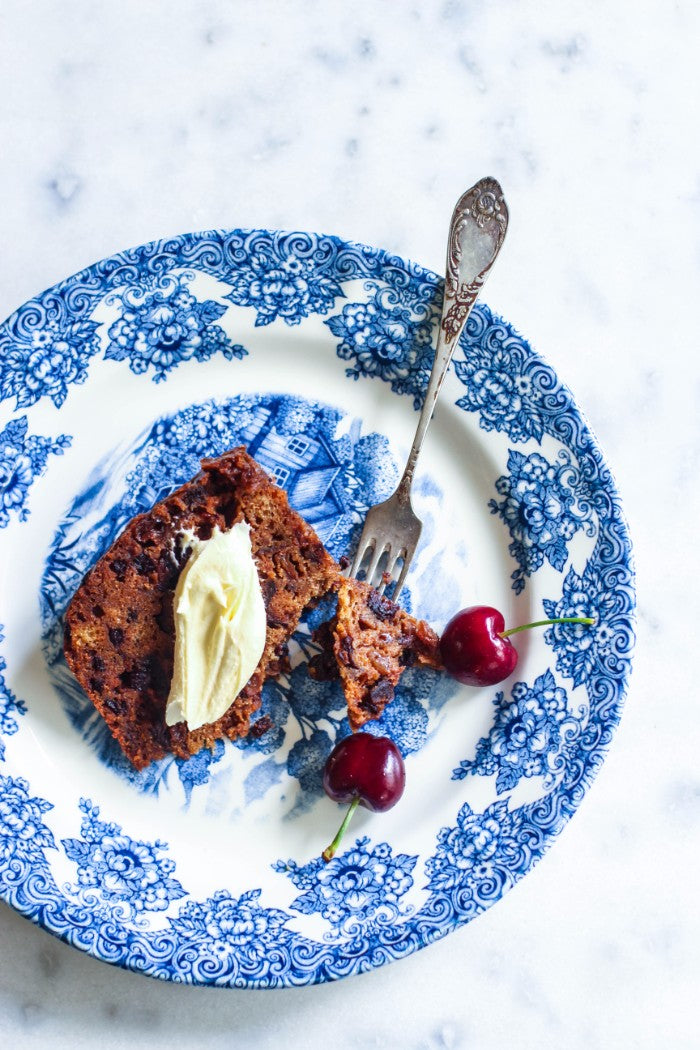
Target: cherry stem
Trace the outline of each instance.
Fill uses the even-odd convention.
[[[357,795],[350,804],[338,831],[335,837],[329,846],[322,852],[322,859],[327,863],[332,859],[360,801],[360,799]]]
[[[566,623],[590,625],[595,623],[595,619],[587,617],[563,617],[536,621],[500,632],[498,637],[505,638],[516,633],[535,627]]]

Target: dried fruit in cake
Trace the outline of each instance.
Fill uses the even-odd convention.
[[[406,667],[416,664],[437,669],[442,668],[438,637],[426,622],[417,620],[393,602],[362,581],[343,577],[338,590],[338,607],[334,619],[320,628],[316,636],[323,652],[311,661],[309,669],[313,677],[324,678],[339,674],[346,700],[351,728],[357,730],[368,721],[379,717],[388,703],[393,699],[395,688]]]
[[[108,551],[85,577],[66,613],[64,647],[68,665],[108,725],[127,757],[138,770],[170,752],[185,758],[222,737],[233,739],[247,734],[251,715],[260,705],[263,682],[286,667],[288,641],[305,608],[337,585],[340,570],[310,526],[290,508],[286,495],[243,448],[237,448],[217,459],[203,461],[201,473],[147,512],[134,518]],[[190,732],[184,722],[167,727],[164,716],[172,674],[174,645],[173,593],[189,551],[181,536],[189,532],[206,541],[216,528],[224,532],[240,521],[247,521],[266,610],[267,625],[264,652],[254,673],[226,713],[216,721]]]

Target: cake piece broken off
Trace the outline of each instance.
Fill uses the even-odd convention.
[[[441,668],[438,637],[425,621],[419,621],[365,583],[351,578],[344,578],[339,586],[337,612],[333,619],[319,628],[315,636],[322,649],[321,655],[313,658],[308,668],[312,676],[321,679],[339,675],[347,704],[350,726],[355,731],[370,720],[379,717],[388,703],[393,699],[395,688],[406,667],[417,664],[436,669]]]
[[[338,584],[341,571],[310,526],[290,508],[286,495],[243,448],[237,448],[217,459],[203,460],[201,473],[146,513],[135,517],[82,582],[66,612],[64,646],[67,662],[129,759],[138,770],[169,753],[186,758],[223,736],[232,739],[247,735],[251,715],[259,708],[264,679],[277,675],[287,667],[287,643],[305,609]],[[173,668],[174,638],[173,597],[179,574],[189,554],[183,534],[194,533],[201,541],[209,538],[216,526],[224,532],[242,519],[250,525],[252,550],[266,607],[267,630],[263,656],[249,681],[227,712],[217,721],[190,732],[184,722],[168,727],[164,717]]]

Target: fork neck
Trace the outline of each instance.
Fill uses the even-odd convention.
[[[400,502],[410,505],[411,499],[411,489],[416,465],[430,421],[434,412],[437,399],[450,362],[457,340],[448,340],[442,328],[439,334],[432,371],[412,444],[403,473],[395,493],[396,497]]]

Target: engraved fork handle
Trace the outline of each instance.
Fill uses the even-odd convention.
[[[410,505],[410,491],[416,464],[424,438],[433,414],[438,396],[455,348],[469,315],[499,253],[508,226],[508,212],[501,187],[495,179],[488,177],[481,180],[463,194],[456,204],[450,224],[443,306],[434,361],[424,401],[412,445],[404,471],[396,491],[399,501]]]

